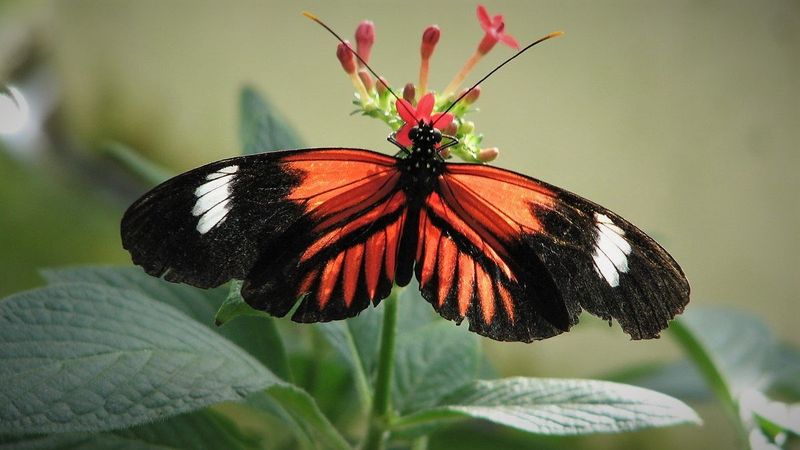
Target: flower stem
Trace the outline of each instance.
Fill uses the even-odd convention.
[[[448,85],[443,92],[444,97],[454,94],[469,73],[483,56],[484,55],[477,50],[467,61],[460,71]]]
[[[396,333],[397,323],[397,288],[384,302],[384,315],[377,374],[374,391],[373,406],[369,422],[369,427],[364,445],[364,450],[381,450],[385,449],[389,434],[387,430],[389,421],[391,417],[391,390],[393,377]]]
[[[429,65],[429,59],[422,59],[420,67],[419,82],[419,91],[417,94],[418,98],[424,96],[427,90],[428,79]]]
[[[362,107],[366,107],[371,100],[371,98],[367,91],[366,87],[363,83],[357,71],[348,74],[354,87],[358,93],[360,102]]]

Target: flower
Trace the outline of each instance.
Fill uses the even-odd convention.
[[[503,15],[490,16],[483,4],[477,7],[477,17],[483,33],[481,41],[463,67],[445,89],[428,91],[429,62],[441,37],[441,29],[434,24],[424,28],[419,49],[421,60],[418,83],[392,85],[366,66],[375,42],[375,25],[366,19],[359,23],[355,32],[356,47],[342,40],[337,48],[337,57],[356,90],[353,103],[356,107],[354,113],[380,120],[393,130],[395,142],[401,146],[408,147],[413,144],[409,136],[410,129],[422,123],[435,127],[445,135],[455,138],[443,151],[439,145],[440,157],[447,158],[451,156],[475,163],[486,163],[498,157],[500,151],[495,147],[484,147],[483,135],[476,130],[475,123],[466,116],[478,111],[473,105],[482,94],[479,86],[466,90],[459,88],[465,78],[485,54],[499,42],[513,48],[519,47],[515,38],[505,32],[505,24]],[[563,34],[556,31],[526,46],[525,50],[543,41]],[[318,23],[339,38],[329,27],[310,13],[303,13],[306,17]],[[365,63],[356,62],[358,58],[364,59]]]
[[[435,101],[433,93],[428,93],[420,99],[416,108],[403,98],[396,101],[396,107],[397,111],[404,123],[402,127],[398,130],[395,138],[397,142],[404,146],[410,146],[412,142],[408,135],[410,130],[421,122],[432,124],[441,131],[448,128],[453,121],[454,115],[447,113],[438,113],[432,114]]]
[[[483,5],[478,5],[477,10],[477,16],[481,27],[484,31],[484,35],[475,52],[467,61],[462,68],[444,90],[444,96],[450,96],[455,92],[480,59],[490,51],[499,40],[513,49],[519,49],[519,45],[516,39],[512,36],[505,33],[505,28],[504,17],[501,15],[496,15],[491,19],[486,9]]]
[[[491,19],[486,9],[483,5],[478,5],[477,10],[477,15],[481,28],[484,30],[485,34],[478,48],[479,53],[485,54],[492,49],[499,40],[513,49],[518,50],[519,46],[518,41],[512,36],[504,33],[505,25],[503,15],[496,15]]]

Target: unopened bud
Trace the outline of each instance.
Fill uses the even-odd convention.
[[[461,125],[461,129],[462,133],[467,134],[474,132],[475,128],[475,126],[474,122],[470,121],[466,121]]]
[[[489,162],[495,160],[499,155],[499,149],[496,147],[485,148],[480,150],[476,158],[481,162]]]
[[[340,43],[337,47],[336,55],[340,62],[345,72],[349,74],[353,74],[356,69],[353,53],[349,45],[348,41],[344,41],[344,43]]]
[[[375,38],[375,28],[373,22],[366,20],[360,23],[357,28],[355,34],[358,55],[366,62],[368,62],[370,57],[371,51]],[[363,65],[359,60],[359,66]]]
[[[372,78],[370,74],[365,70],[359,70],[358,73],[359,77],[367,90],[368,91],[373,91],[374,87],[374,83]]]
[[[458,130],[458,126],[455,121],[453,121],[443,130],[443,134],[451,136],[455,136]]]
[[[413,105],[415,102],[416,91],[413,83],[408,83],[404,86],[403,93],[403,99],[404,99]]]
[[[429,59],[434,50],[437,43],[438,43],[440,36],[440,28],[435,25],[431,25],[424,30],[420,50],[422,59]]]
[[[384,95],[388,92],[387,88],[388,84],[388,82],[385,78],[381,77],[379,77],[379,78],[375,85],[377,91],[379,95],[383,96]]]
[[[477,86],[467,93],[463,99],[463,100],[466,105],[470,105],[476,102],[480,96],[481,90],[480,86]]]

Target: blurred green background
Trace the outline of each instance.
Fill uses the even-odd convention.
[[[618,1],[486,2],[489,12],[506,14],[507,31],[526,43],[557,29],[567,34],[537,48],[484,83],[475,120],[486,145],[501,148],[497,164],[559,185],[613,209],[656,237],[682,265],[692,285],[692,305],[723,305],[750,311],[764,319],[782,339],[800,345],[797,320],[800,315],[800,176],[800,2],[795,0],[749,1]],[[299,132],[308,146],[353,146],[392,152],[383,123],[349,115],[353,90],[334,56],[336,41],[299,13],[310,9],[349,39],[360,19],[372,19],[378,29],[371,65],[397,87],[417,78],[419,36],[426,25],[437,23],[443,33],[432,62],[431,88],[441,90],[470,55],[481,36],[472,3],[455,1],[353,2],[97,1],[0,2],[0,80],[18,86],[31,102],[33,114],[47,114],[40,133],[27,136],[0,135],[0,295],[39,285],[38,267],[85,263],[130,263],[118,241],[118,221],[127,204],[146,189],[101,153],[110,141],[125,144],[176,172],[239,153],[237,103],[240,88],[247,83],[259,89]],[[568,334],[545,342],[526,345],[485,342],[502,375],[600,376],[628,364],[673,359],[679,354],[670,339],[631,343],[615,324],[612,330],[598,321],[588,321]],[[698,442],[735,443],[729,427],[714,406],[700,407],[707,427],[646,432],[651,446],[695,448]],[[477,68],[473,80],[512,53],[499,45]],[[637,436],[598,438],[597,443],[612,448]]]

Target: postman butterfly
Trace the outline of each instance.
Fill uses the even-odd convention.
[[[513,171],[481,164],[447,162],[442,153],[457,140],[436,129],[436,120],[418,117],[397,107],[409,127],[410,147],[391,139],[401,150],[394,156],[363,149],[334,147],[287,150],[229,158],[196,168],[166,181],[141,197],[125,212],[121,225],[122,242],[136,264],[152,275],[202,288],[216,287],[232,279],[243,280],[241,295],[251,307],[281,318],[293,310],[292,321],[321,322],[351,318],[390,295],[393,285],[406,286],[415,276],[422,296],[442,317],[460,323],[466,318],[470,330],[496,340],[531,342],[567,332],[584,310],[605,320],[615,319],[633,339],[655,338],[689,301],[689,284],[677,263],[657,242],[619,215],[568,191]]]

